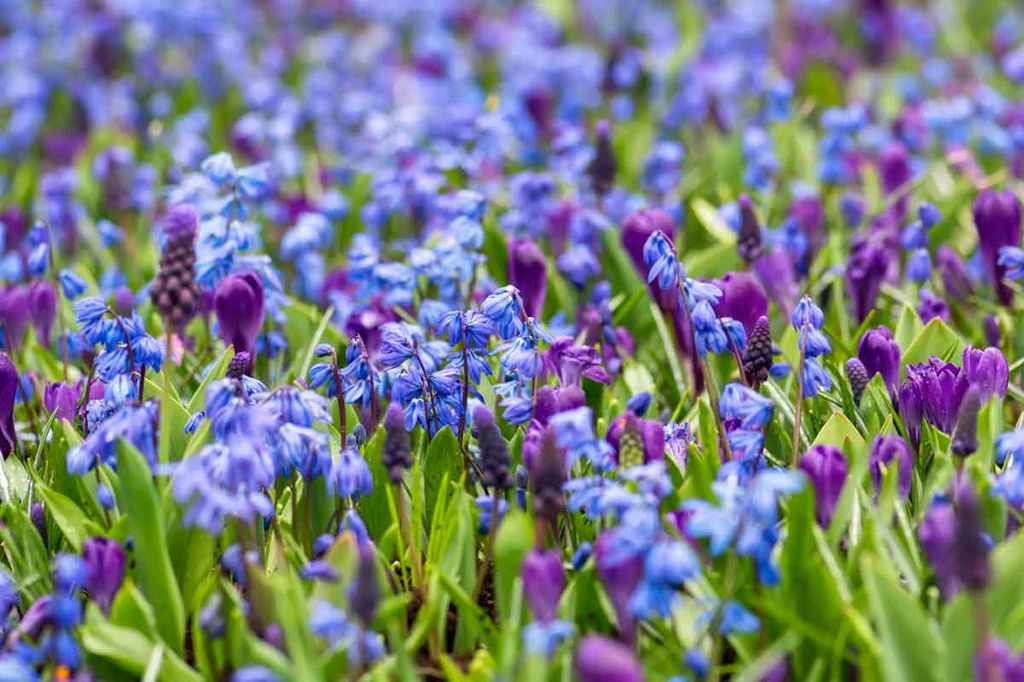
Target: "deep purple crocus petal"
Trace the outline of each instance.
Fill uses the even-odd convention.
[[[966,302],[974,292],[974,288],[964,260],[956,250],[947,245],[943,244],[936,249],[936,267],[940,274],[946,294],[955,301],[962,303]]]
[[[973,206],[973,214],[983,259],[989,281],[995,286],[998,299],[1003,305],[1009,305],[1012,300],[1012,291],[1003,281],[1006,267],[997,263],[1000,248],[1006,246],[1019,246],[1021,241],[1021,203],[1012,191],[984,190],[978,194]]]
[[[901,352],[889,329],[883,326],[867,331],[861,338],[858,347],[858,357],[864,365],[869,377],[877,373],[881,375],[891,395],[895,396],[899,385]]]
[[[617,542],[612,535],[606,532],[598,536],[595,546],[595,560],[597,574],[615,609],[621,635],[625,642],[631,643],[635,640],[636,624],[630,605],[630,598],[643,576],[643,558],[638,555],[616,564],[608,559],[615,551],[613,545]]]
[[[961,373],[969,384],[979,387],[982,403],[997,394],[1001,398],[1005,398],[1008,387],[1009,369],[1006,358],[998,348],[990,347],[983,350],[970,347],[964,349]]]
[[[952,564],[951,556],[955,527],[955,515],[953,506],[943,500],[936,500],[928,509],[918,528],[918,538],[924,553],[934,572],[943,598],[948,600],[958,591],[959,587]]]
[[[526,314],[531,317],[539,317],[543,309],[547,286],[547,262],[542,249],[530,239],[511,239],[508,244],[508,282],[519,289]]]
[[[800,458],[799,467],[808,477],[815,491],[816,517],[818,522],[822,527],[827,528],[835,511],[848,471],[848,467],[845,456],[838,448],[828,445],[814,445]]]
[[[846,268],[847,288],[853,302],[857,321],[863,321],[874,307],[878,297],[882,283],[888,274],[890,267],[890,255],[887,241],[873,235],[854,243]]]
[[[555,620],[557,613],[557,606],[565,585],[565,578],[560,551],[555,549],[544,551],[534,549],[527,554],[522,565],[522,574],[525,596],[535,619],[545,622]]]
[[[643,682],[644,678],[642,669],[631,648],[617,641],[598,635],[591,634],[584,637],[580,642],[574,655],[574,664],[578,679],[582,682]]]
[[[86,586],[89,596],[104,612],[109,614],[113,601],[123,582],[125,571],[125,552],[115,540],[99,537],[89,537],[82,545],[82,556],[88,567],[88,575]]]
[[[661,423],[655,420],[638,418],[633,412],[628,412],[615,419],[609,427],[605,437],[606,441],[615,449],[618,458],[622,436],[628,429],[639,435],[643,448],[643,460],[644,464],[664,459],[665,441],[664,428]]]
[[[869,466],[872,479],[876,492],[880,491],[882,483],[882,464],[887,468],[898,465],[898,491],[902,498],[906,499],[909,495],[911,488],[914,462],[911,448],[904,439],[897,435],[889,434],[884,434],[876,437],[872,443],[869,460]]]
[[[743,325],[748,338],[753,331],[754,326],[759,318],[768,315],[768,295],[759,281],[751,274],[744,272],[730,272],[713,282],[722,292],[719,302],[714,308],[717,317],[727,317],[740,321]]]
[[[790,256],[782,249],[773,249],[763,255],[754,262],[753,269],[756,276],[770,297],[780,308],[785,318],[789,318],[799,296],[799,288],[797,284],[794,266]]]
[[[219,282],[214,295],[214,308],[216,312],[220,334],[225,343],[234,347],[236,353],[247,352],[253,358],[255,354],[255,342],[264,318],[264,299],[262,283],[256,273],[247,273],[243,275],[232,275]]]
[[[891,195],[905,186],[910,180],[912,176],[910,160],[906,147],[898,141],[894,141],[883,150],[879,158],[879,171],[885,195]],[[894,216],[898,222],[902,222],[906,218],[910,195],[904,191],[893,207]]]
[[[22,341],[24,330],[31,316],[29,289],[24,286],[11,286],[0,292],[0,321],[3,325],[5,342],[8,349],[17,349]]]
[[[28,286],[28,294],[32,323],[35,329],[38,340],[46,347],[51,347],[51,333],[56,314],[58,296],[57,291],[53,283],[48,281],[39,281]]]
[[[5,459],[13,452],[16,446],[16,431],[14,421],[14,409],[19,380],[19,376],[14,364],[6,353],[0,352],[0,451]]]
[[[800,229],[807,237],[810,249],[809,255],[812,260],[824,245],[827,238],[827,232],[825,228],[825,211],[820,197],[813,195],[796,198],[790,206],[788,214],[790,218],[795,219]]]
[[[70,422],[74,421],[76,408],[80,398],[81,390],[80,384],[70,386],[62,382],[51,382],[46,385],[43,401],[45,407],[49,413],[56,413],[56,417]]]

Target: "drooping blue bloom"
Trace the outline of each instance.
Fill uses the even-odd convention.
[[[809,296],[803,296],[794,308],[792,316],[792,324],[795,330],[799,331],[803,327],[808,326],[819,331],[824,325],[824,315],[822,311],[813,301]]]
[[[930,256],[926,248],[918,248],[913,251],[910,256],[907,263],[907,276],[910,281],[918,284],[926,282],[930,278],[932,264]]]
[[[999,249],[999,254],[997,264],[1005,268],[1004,277],[1015,280],[1024,280],[1024,249],[1013,246],[1004,246]]]
[[[678,287],[680,272],[680,265],[677,258],[674,246],[664,232],[659,230],[652,233],[645,243],[643,249],[644,261],[649,268],[647,279],[648,283],[656,282],[659,289],[668,290]]]
[[[545,622],[535,621],[526,625],[523,630],[523,640],[525,647],[531,652],[546,657],[551,657],[562,643],[572,637],[575,631],[575,625],[566,621],[558,619]]]
[[[771,400],[745,386],[736,382],[731,382],[723,389],[719,404],[720,416],[724,419],[739,419],[744,429],[760,429],[766,426],[771,417],[773,404]]]
[[[1017,429],[1005,432],[997,436],[995,443],[997,464],[1001,465],[1005,462],[1006,458],[1012,455],[1015,463],[1024,464],[1024,429]]]
[[[809,357],[804,360],[803,389],[803,396],[814,398],[823,390],[830,390],[832,385],[831,378],[817,359]]]
[[[721,323],[717,318],[711,305],[705,301],[700,301],[693,310],[691,316],[697,348],[703,358],[710,352],[716,354],[729,350],[729,339]]]
[[[82,277],[73,271],[68,269],[62,269],[58,276],[62,291],[65,297],[69,300],[74,299],[81,295],[88,289],[88,285]]]
[[[524,314],[523,303],[519,291],[514,287],[509,285],[497,289],[485,299],[481,305],[481,313],[491,321],[502,338],[507,339],[518,336],[522,333],[524,325],[523,318]]]
[[[571,467],[578,459],[586,459],[599,471],[605,470],[612,465],[613,447],[606,441],[595,436],[593,425],[593,411],[588,406],[558,413],[550,418],[549,423],[554,428],[559,446],[566,449],[567,466]]]
[[[345,448],[333,462],[327,480],[328,491],[332,494],[344,498],[348,497],[357,498],[362,495],[367,495],[372,492],[373,484],[373,478],[368,465],[363,457],[353,448]]]

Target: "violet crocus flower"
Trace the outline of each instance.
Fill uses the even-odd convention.
[[[569,386],[559,387],[543,386],[538,390],[534,408],[534,417],[528,425],[523,438],[522,453],[523,461],[527,468],[532,468],[540,449],[544,427],[548,424],[548,420],[556,414],[581,407],[585,404],[585,396],[582,390],[577,386]]]
[[[6,349],[17,349],[20,345],[24,334],[24,330],[29,321],[30,315],[30,302],[27,288],[22,286],[11,286],[0,292],[0,322],[3,326]]]
[[[906,147],[900,142],[894,141],[883,150],[878,161],[879,171],[884,192],[887,196],[891,196],[899,190],[904,189],[912,176],[910,160]],[[910,194],[904,191],[893,206],[893,212],[897,222],[902,223],[906,217]]]
[[[998,348],[992,347],[981,350],[968,346],[963,353],[961,374],[971,386],[975,386],[979,389],[981,402],[985,403],[995,394],[1004,399],[1008,388],[1009,370],[1006,358]]]
[[[555,549],[545,551],[534,549],[527,554],[521,567],[525,597],[536,620],[548,622],[556,619],[558,603],[565,586],[565,576],[560,551]]]
[[[0,450],[5,460],[14,450],[17,443],[16,431],[14,421],[14,410],[19,380],[18,372],[14,364],[6,353],[0,352]]]
[[[998,300],[1005,306],[1012,302],[1012,291],[1002,280],[1006,267],[998,264],[999,250],[1005,246],[1019,246],[1021,241],[1021,203],[1012,191],[983,190],[976,198],[973,207],[973,214],[987,276],[995,288]]]
[[[603,365],[601,357],[593,347],[589,346],[576,344],[572,337],[561,336],[553,339],[548,350],[543,353],[543,363],[545,372],[550,373],[558,377],[563,386],[580,386],[583,378],[604,384],[611,384],[611,379]]]
[[[998,318],[994,314],[990,313],[985,316],[984,323],[984,329],[987,343],[993,347],[997,347],[1001,344],[1002,336],[1002,332]]]
[[[936,250],[936,266],[941,277],[946,294],[954,301],[962,303],[967,301],[974,292],[974,286],[963,259],[957,251],[948,245],[943,244],[938,246]]]
[[[51,281],[40,281],[28,285],[28,301],[30,308],[30,318],[35,329],[37,338],[46,348],[51,346],[51,333],[56,314],[58,297],[56,288]]]
[[[933,319],[938,319],[944,322],[949,322],[951,315],[950,308],[944,299],[936,295],[926,288],[923,288],[920,292],[920,301],[917,310],[920,320],[925,325]]]
[[[85,540],[82,547],[82,556],[88,568],[86,586],[89,596],[105,613],[109,614],[115,597],[122,585],[125,573],[126,558],[123,548],[113,539],[98,537],[90,537]]]
[[[937,496],[928,509],[918,528],[917,534],[924,554],[932,568],[942,596],[947,601],[953,597],[959,589],[959,583],[954,573],[951,556],[955,526],[955,513],[952,505],[943,498]]]
[[[824,529],[829,526],[844,485],[848,471],[848,464],[842,452],[834,446],[819,444],[811,447],[800,459],[799,467],[808,477],[815,491],[816,519]]]
[[[636,624],[630,604],[630,598],[644,575],[643,556],[633,555],[622,561],[617,560],[616,540],[613,534],[605,532],[598,536],[595,546],[595,560],[597,575],[613,605],[622,639],[628,644],[635,642]]]
[[[1024,656],[1015,654],[1003,640],[991,636],[981,645],[976,654],[973,663],[973,669],[974,679],[983,682],[998,680],[1002,682],[1024,682]]]
[[[905,499],[909,496],[912,484],[913,466],[913,456],[910,447],[904,439],[897,435],[891,434],[883,434],[876,436],[872,443],[869,458],[869,466],[872,479],[876,492],[881,491],[882,481],[882,465],[889,469],[893,466],[898,466],[898,490],[901,497]]]
[[[737,320],[742,323],[748,339],[752,333],[757,321],[760,317],[768,315],[768,295],[759,281],[751,274],[744,272],[730,272],[713,282],[722,292],[718,304],[713,307],[718,318],[727,317]]]
[[[664,459],[665,443],[664,427],[658,420],[642,419],[632,412],[628,412],[614,419],[604,438],[615,449],[618,466],[626,467]]]
[[[590,634],[586,636],[580,641],[574,656],[574,665],[579,682],[643,682],[644,676],[642,669],[631,648],[621,643],[603,636]]]
[[[216,312],[220,335],[225,343],[234,346],[235,353],[248,352],[251,358],[255,356],[255,343],[264,319],[264,299],[263,286],[257,274],[251,272],[241,275],[230,275],[218,284],[214,296],[214,308]]]
[[[789,318],[799,296],[799,287],[797,283],[794,264],[790,256],[782,249],[776,248],[768,251],[758,258],[753,265],[753,270],[758,279],[772,300],[780,307],[784,317]]]
[[[812,260],[824,245],[827,238],[827,233],[825,229],[825,216],[824,207],[819,197],[814,195],[807,195],[795,199],[790,206],[788,216],[796,220],[800,230],[806,235],[810,247],[809,256]]]
[[[858,347],[857,355],[867,372],[869,379],[876,373],[881,375],[892,396],[895,396],[899,385],[901,351],[890,330],[884,326],[880,326],[875,329],[867,331],[861,338]]]
[[[945,362],[932,355],[927,362],[908,365],[906,369],[907,378],[901,386],[899,402],[901,414],[909,431],[913,432],[907,421],[914,413],[913,400],[919,401],[920,412],[927,421],[944,433],[951,434],[958,414],[960,403],[969,383],[966,376],[961,376],[960,369],[957,365]],[[904,414],[904,389],[909,382],[916,391],[916,395],[910,395],[915,392],[907,390],[908,414]]]
[[[71,386],[64,382],[48,382],[45,388],[43,399],[44,406],[48,412],[56,414],[57,419],[62,419],[70,422],[74,422],[78,403],[81,397],[81,383]]]
[[[882,284],[890,268],[890,256],[885,240],[871,235],[854,243],[847,263],[846,272],[847,288],[852,300],[857,321],[863,321],[874,307]]]
[[[541,248],[530,239],[511,239],[508,244],[508,273],[509,283],[518,288],[522,297],[524,310],[529,317],[539,317],[543,309],[547,286],[547,261]]]

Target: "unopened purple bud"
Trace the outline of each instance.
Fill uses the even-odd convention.
[[[1002,281],[1007,266],[998,264],[999,249],[1005,246],[1019,246],[1021,241],[1021,202],[1011,190],[1000,191],[989,189],[979,192],[973,206],[973,214],[985,267],[990,282],[994,285],[999,301],[1004,305],[1009,305],[1012,300],[1012,290]]]
[[[872,479],[876,492],[881,489],[882,481],[882,471],[883,465],[887,468],[898,467],[898,490],[901,497],[905,499],[909,496],[912,484],[913,466],[913,456],[910,447],[901,436],[890,434],[883,434],[876,437],[872,443],[869,458],[869,466]]]
[[[574,656],[574,665],[579,682],[643,682],[644,677],[643,671],[632,650],[620,642],[598,635],[587,635],[580,641]]]
[[[349,608],[351,612],[364,628],[370,629],[376,614],[380,598],[380,590],[375,552],[372,546],[367,543],[359,547],[358,562],[355,575],[349,589]]]
[[[642,391],[632,396],[627,403],[627,408],[639,417],[643,417],[649,408],[652,401],[652,397],[650,393],[646,391]]]
[[[544,551],[534,549],[525,556],[522,566],[522,575],[525,597],[535,618],[540,621],[547,622],[554,620],[557,614],[557,606],[565,585],[565,578],[560,551],[556,549]]]
[[[595,559],[597,575],[609,597],[614,608],[623,640],[629,643],[633,642],[636,634],[636,624],[630,603],[631,596],[642,578],[644,567],[643,557],[636,555],[630,556],[621,561],[616,555],[616,539],[613,534],[606,531],[598,535],[595,547]]]
[[[14,410],[19,380],[18,372],[13,363],[6,353],[0,352],[0,451],[5,459],[13,452],[17,445],[17,439],[14,421]]]
[[[758,319],[768,315],[768,296],[763,286],[753,275],[743,272],[728,272],[721,279],[714,280],[714,284],[723,292],[714,308],[717,317],[722,318],[728,317],[741,322],[748,338],[752,335]]]
[[[875,374],[880,374],[891,395],[895,396],[898,387],[901,367],[901,353],[899,345],[896,343],[890,330],[883,325],[875,329],[867,331],[861,338],[858,347],[857,356],[863,364],[869,379]]]
[[[963,351],[961,372],[970,385],[978,387],[980,401],[985,402],[995,395],[1004,398],[1008,389],[1009,371],[1008,363],[1002,351],[995,347],[990,347],[983,350],[974,348],[969,346]]]
[[[909,200],[909,194],[904,191],[912,176],[910,159],[905,146],[899,142],[893,142],[884,149],[879,159],[879,170],[885,195],[892,195],[898,191],[903,191],[902,195],[898,198],[894,207],[897,221],[902,222],[906,217]]]
[[[88,567],[88,575],[86,586],[89,596],[104,612],[109,614],[115,597],[122,585],[125,573],[125,552],[115,540],[98,537],[90,537],[83,542],[82,555]]]
[[[845,367],[852,395],[855,405],[859,406],[865,390],[869,382],[869,375],[864,365],[859,358],[854,357],[847,360]]]
[[[940,274],[946,294],[955,301],[964,302],[968,300],[975,290],[968,272],[967,267],[959,253],[950,246],[944,244],[937,247],[936,252],[936,266]]]
[[[816,515],[819,525],[827,528],[832,518],[846,479],[848,467],[845,457],[839,449],[833,446],[819,444],[811,447],[800,459],[799,468],[808,476],[815,491]]]
[[[539,317],[543,309],[547,286],[547,262],[543,250],[535,243],[527,239],[511,239],[508,245],[508,273],[509,283],[519,289],[522,298],[524,312],[531,317]]]
[[[115,291],[113,299],[113,308],[115,313],[122,317],[130,317],[135,306],[135,297],[131,290],[125,286],[121,286]]]
[[[987,587],[991,578],[991,568],[989,560],[990,544],[984,535],[980,506],[973,489],[966,485],[959,490],[954,505],[956,522],[952,550],[953,565],[956,577],[965,588],[972,591],[981,591]]]
[[[950,442],[950,450],[956,457],[966,457],[974,453],[978,447],[977,431],[978,419],[981,406],[982,390],[976,385],[971,385],[967,390],[961,402],[958,418]]]
[[[39,281],[28,286],[30,311],[31,320],[39,340],[45,347],[51,347],[51,333],[56,314],[58,298],[56,287],[50,281]]]
[[[400,404],[396,402],[391,402],[384,418],[385,436],[384,448],[382,454],[382,462],[392,483],[399,484],[406,469],[411,468],[414,462],[411,454],[408,433],[405,427],[405,417]]]
[[[955,528],[955,514],[952,506],[945,499],[935,498],[918,527],[918,538],[924,553],[933,570],[943,598],[948,600],[957,592],[958,584],[953,568],[951,555]]]
[[[756,261],[763,254],[761,224],[755,212],[752,200],[745,194],[741,194],[738,200],[740,212],[740,227],[737,239],[737,249],[740,257],[748,266]]]
[[[171,207],[164,219],[164,231],[169,241],[181,238],[194,239],[198,230],[199,216],[192,204],[178,204]]]
[[[990,347],[999,347],[1002,340],[1002,333],[998,317],[992,313],[988,313],[985,317],[984,322],[984,328],[987,342]]]
[[[46,516],[43,504],[38,502],[33,504],[30,509],[30,519],[33,525],[43,542],[44,547],[48,545],[48,535],[46,523]]]
[[[220,335],[226,344],[234,346],[235,352],[248,352],[252,357],[255,352],[255,343],[264,319],[264,292],[262,283],[258,275],[250,272],[243,275],[230,275],[218,284],[214,296],[214,308],[216,312]]]

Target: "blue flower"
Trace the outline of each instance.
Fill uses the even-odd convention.
[[[791,320],[794,328],[798,331],[805,326],[809,326],[819,331],[824,325],[824,315],[822,311],[813,301],[809,296],[803,296],[794,308]]]
[[[1016,280],[1024,280],[1024,249],[1013,246],[1004,246],[999,249],[998,264],[1006,268],[1004,277]]]
[[[88,289],[88,285],[82,277],[73,271],[68,269],[63,269],[58,273],[59,280],[64,296],[69,300],[74,299],[81,295]]]
[[[760,429],[766,426],[771,417],[773,404],[771,400],[762,396],[757,392],[736,382],[731,382],[723,389],[719,404],[720,416],[724,419],[739,419],[744,429]]]
[[[367,463],[357,450],[350,448],[345,448],[339,457],[332,462],[330,473],[327,478],[327,488],[331,494],[344,498],[348,497],[357,498],[362,495],[369,495],[373,487],[373,478]]]
[[[709,351],[716,354],[729,350],[729,339],[721,323],[717,318],[711,305],[705,301],[700,301],[693,310],[691,318],[693,326],[697,349],[701,356],[706,356]]]
[[[644,260],[649,268],[647,279],[648,283],[656,282],[659,289],[668,290],[678,287],[680,272],[680,265],[677,258],[674,246],[665,234],[661,230],[653,232],[645,243],[643,249]]]
[[[1005,499],[1008,505],[1017,510],[1024,509],[1024,463],[1013,462],[1015,463],[998,476],[991,490],[992,495]]]
[[[534,621],[526,625],[523,630],[523,641],[526,648],[531,652],[546,657],[551,657],[562,643],[571,637],[575,631],[574,625],[564,620],[555,620],[547,622]]]
[[[831,378],[816,358],[806,358],[804,362],[803,389],[803,396],[812,398],[817,396],[821,390],[831,390]]]
[[[817,329],[809,326],[800,327],[798,334],[798,346],[803,349],[805,356],[811,358],[826,354],[831,352],[831,345],[826,335]]]
[[[593,413],[591,408],[583,406],[572,410],[560,412],[549,419],[549,424],[554,428],[558,445],[566,450],[567,467],[572,467],[576,461],[582,458],[588,460],[600,472],[612,466],[613,447],[606,441],[596,437],[593,428]]]
[[[907,263],[907,276],[910,281],[919,284],[927,281],[930,277],[932,265],[930,256],[926,248],[918,248],[913,251],[910,256]]]
[[[478,532],[482,535],[489,533],[492,521],[493,505],[493,498],[490,496],[481,496],[475,499],[475,505],[479,511],[480,517]],[[507,500],[500,499],[498,506],[498,522],[503,518],[508,508]]]
[[[996,439],[995,443],[997,463],[1001,465],[1005,462],[1006,458],[1012,455],[1016,464],[1024,464],[1024,429],[1015,429],[1015,430],[1002,433]]]
[[[522,300],[519,291],[513,286],[509,285],[498,289],[488,296],[481,305],[481,312],[491,321],[502,338],[507,339],[518,336],[522,333],[524,325],[523,319],[524,313]]]

